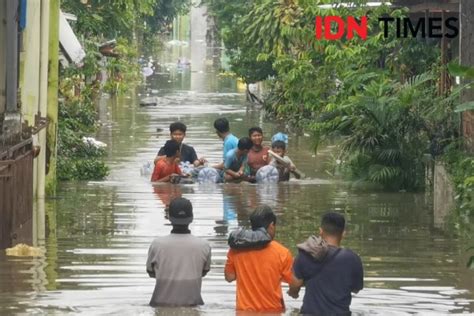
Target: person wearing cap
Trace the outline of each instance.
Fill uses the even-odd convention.
[[[193,209],[190,201],[181,197],[172,200],[169,206],[169,219],[173,227],[170,234],[166,236],[158,237],[154,239],[149,248],[146,269],[149,276],[156,279],[155,288],[150,301],[150,306],[194,306],[204,304],[201,294],[202,277],[204,277],[210,269],[211,261],[211,249],[209,243],[192,235],[189,229],[189,225],[193,220]]]
[[[264,205],[255,209],[250,216],[250,220],[252,229],[255,234],[263,230],[268,236],[269,242],[264,245],[258,241],[254,248],[249,244],[247,248],[239,249],[231,248],[228,252],[224,272],[226,281],[231,282],[236,280],[236,294],[237,300],[236,307],[237,311],[264,312],[280,313],[285,311],[285,308],[281,286],[281,282],[292,283],[294,279],[292,271],[293,258],[291,252],[281,244],[274,240],[276,227],[276,217],[270,206]]]

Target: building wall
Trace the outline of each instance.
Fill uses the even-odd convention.
[[[57,36],[52,41],[56,41],[53,51],[54,59],[50,57],[50,3],[55,3],[55,20],[51,25],[56,28],[53,33],[58,34],[58,24],[59,0],[28,0],[26,8],[26,25],[21,34],[19,61],[17,65],[17,10],[18,4],[17,0],[0,1],[0,43],[5,45],[0,45],[0,160],[5,160],[0,166],[0,207],[2,223],[0,230],[0,248],[20,242],[31,243],[33,230],[44,231],[44,209],[33,213],[33,201],[40,205],[45,192],[46,156],[46,128],[39,129],[36,120],[37,115],[43,118],[48,117],[48,87],[50,80],[48,75],[49,63],[53,63],[51,76],[56,94],[53,103],[57,118],[57,60],[58,40]],[[35,160],[33,146],[40,146],[40,154]],[[21,124],[30,127],[29,131],[21,129]],[[17,92],[16,79],[17,69],[19,75]],[[11,146],[19,147],[12,154]],[[7,84],[8,93],[3,93]],[[57,142],[53,133],[52,142]],[[15,99],[19,91],[19,102]]]
[[[460,56],[460,63],[465,66],[474,67],[474,1],[470,0],[460,0],[460,50],[459,48]],[[474,152],[474,111],[464,111],[462,115],[463,134],[465,138],[466,147],[470,152]],[[461,101],[464,102],[474,101],[474,93],[473,89],[465,89],[461,94]]]
[[[39,82],[40,76],[40,36],[39,36],[41,12],[41,0],[29,0],[27,6],[27,10],[26,27],[23,33],[23,49],[20,55],[20,78],[21,100],[21,109],[24,121],[30,126],[34,126],[34,117],[39,108],[40,86]]]
[[[48,78],[47,110],[48,126],[47,133],[46,168],[46,193],[53,195],[56,190],[57,181],[56,176],[57,146],[58,114],[58,99],[59,77],[59,22],[60,0],[49,0],[49,17],[48,60],[47,62],[49,67],[47,79]]]
[[[449,175],[444,166],[441,162],[436,162],[434,170],[434,223],[435,227],[442,228],[445,223],[446,217],[449,213],[455,209],[454,190],[454,186],[452,181]]]
[[[23,117],[23,122],[30,127],[35,127],[35,116],[47,117],[47,77],[48,63],[47,59],[48,49],[48,38],[44,38],[44,30],[46,27],[46,34],[49,34],[49,16],[44,16],[49,14],[48,7],[49,7],[48,0],[29,0],[27,3],[27,9],[26,26],[23,32],[22,46],[23,48],[20,57],[20,72],[21,110]],[[33,145],[41,147],[39,156],[34,160],[33,177],[33,193],[35,198],[40,198],[44,197],[45,187],[45,163],[46,141],[46,128],[32,135],[33,139]]]
[[[3,120],[2,116],[5,111],[5,75],[6,77],[5,68],[5,46],[0,44],[0,126],[2,125],[1,123]],[[5,14],[6,8],[5,1],[0,1],[0,21],[5,21]],[[5,24],[0,22],[0,43],[5,43],[6,40],[5,35]]]

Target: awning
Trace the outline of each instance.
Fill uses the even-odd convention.
[[[63,51],[64,55],[68,61],[80,66],[82,61],[86,55],[86,54],[79,41],[73,31],[66,18],[66,16],[61,10],[60,14],[59,33],[59,37],[60,45]]]

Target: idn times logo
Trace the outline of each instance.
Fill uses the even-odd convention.
[[[386,39],[391,34],[398,38],[418,37],[425,38],[440,38],[445,37],[450,38],[454,38],[459,35],[458,18],[454,17],[450,17],[444,20],[440,17],[434,17],[413,19],[407,18],[379,17],[378,21],[381,25]],[[353,39],[355,35],[366,41],[368,34],[368,16],[357,17],[349,16],[345,18],[338,16],[324,16],[326,17],[317,16],[315,20],[315,38],[318,40],[341,40],[344,36],[349,40]]]

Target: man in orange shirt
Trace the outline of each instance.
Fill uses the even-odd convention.
[[[165,158],[159,160],[155,165],[153,173],[151,179],[152,182],[171,182],[172,178],[176,176],[183,175],[176,161],[179,157],[180,153],[179,149],[180,147],[179,143],[175,140],[168,140],[165,144],[164,148]]]
[[[272,210],[269,206],[264,205],[257,208],[250,216],[250,220],[253,232],[251,234],[264,234],[262,240],[268,239],[268,243],[262,247],[261,242],[257,243],[257,246],[245,249],[229,249],[227,256],[227,260],[225,266],[225,278],[227,282],[237,281],[237,304],[236,309],[242,311],[269,312],[283,312],[285,309],[281,286],[282,281],[289,283],[293,282],[293,277],[292,268],[293,258],[289,250],[277,242],[273,240],[275,233],[276,217]]]

